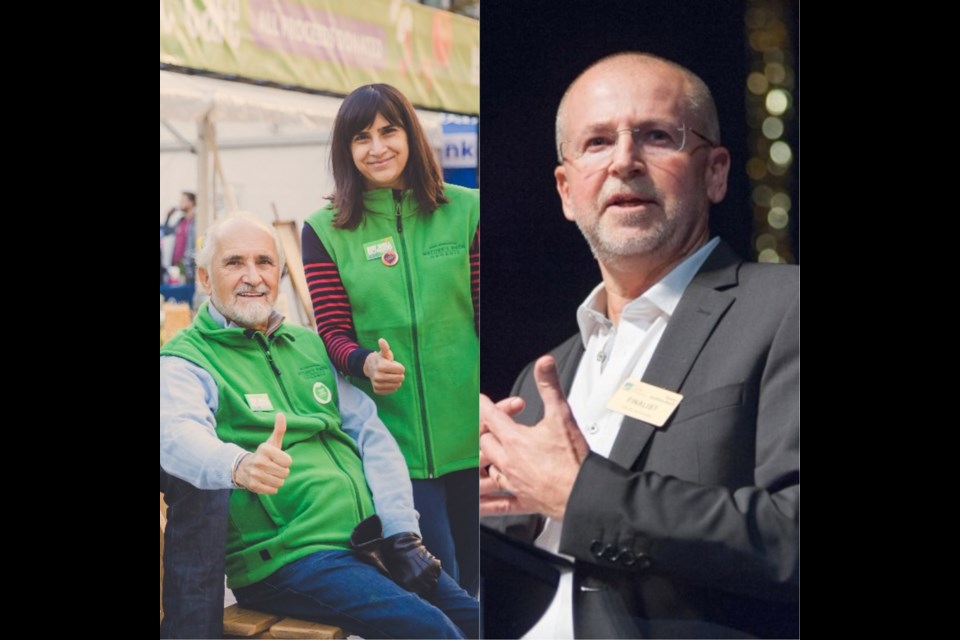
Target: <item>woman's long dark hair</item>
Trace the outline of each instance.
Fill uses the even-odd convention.
[[[362,86],[350,93],[341,104],[334,125],[331,147],[331,161],[335,184],[335,192],[331,198],[333,205],[338,211],[334,220],[334,227],[354,230],[362,220],[364,180],[354,163],[351,148],[353,136],[371,125],[379,112],[389,123],[402,127],[407,134],[409,153],[408,161],[402,174],[406,188],[411,189],[423,213],[432,213],[440,204],[448,202],[443,192],[442,173],[431,151],[425,135],[411,103],[393,86],[381,83]]]

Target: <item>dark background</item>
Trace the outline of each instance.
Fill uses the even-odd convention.
[[[486,2],[481,21],[481,52],[480,184],[482,196],[481,353],[481,391],[496,399],[506,396],[523,366],[576,332],[575,309],[602,278],[577,225],[564,219],[552,172],[555,166],[554,113],[564,90],[581,71],[604,55],[625,50],[645,51],[673,60],[700,75],[713,92],[718,107],[723,140],[733,157],[727,197],[711,211],[711,227],[744,257],[752,260],[751,238],[753,227],[748,180],[744,168],[748,156],[745,101],[749,54],[742,1],[706,2],[659,0],[577,3],[574,10],[560,2],[529,1],[519,2]],[[791,219],[794,257],[800,257],[796,246],[799,203],[795,178]],[[796,11],[789,22],[796,61]],[[796,133],[788,139],[795,151],[794,174],[798,165]],[[799,82],[793,92],[797,105]]]

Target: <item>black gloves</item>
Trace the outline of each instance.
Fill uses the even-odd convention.
[[[392,579],[402,587],[420,595],[424,595],[432,590],[438,582],[441,571],[441,562],[430,553],[422,543],[420,536],[410,531],[393,535],[385,539],[381,546],[382,559]]]
[[[382,525],[378,515],[373,515],[359,523],[351,533],[350,542],[351,547],[362,560],[373,566],[386,576],[390,575],[383,563],[380,551],[380,547],[383,542],[382,533]]]
[[[350,540],[351,546],[360,557],[396,582],[400,586],[421,596],[430,592],[437,584],[441,570],[441,563],[423,545],[420,537],[416,533],[406,532],[395,534],[384,540],[382,536],[382,525],[378,515],[373,515],[361,522],[352,532]]]

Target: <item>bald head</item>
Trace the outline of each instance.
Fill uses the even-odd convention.
[[[277,235],[272,227],[249,214],[233,214],[215,223],[208,231],[204,245],[198,257],[197,281],[210,298],[210,302],[224,317],[240,326],[266,331],[278,293],[283,266],[283,255]]]
[[[587,89],[595,79],[615,76],[626,82],[630,82],[631,77],[641,77],[646,73],[656,71],[667,76],[674,75],[677,83],[682,84],[686,104],[685,123],[703,132],[716,143],[720,143],[720,131],[717,111],[711,92],[704,82],[694,73],[682,66],[654,55],[636,52],[625,52],[611,55],[600,60],[589,67],[577,77],[564,93],[557,111],[556,124],[556,142],[558,153],[558,163],[563,161],[560,151],[561,143],[567,139],[567,106],[571,97]]]
[[[283,270],[285,259],[279,239],[274,228],[262,221],[253,214],[245,212],[236,212],[216,221],[208,230],[203,241],[203,245],[196,258],[197,266],[209,270],[221,239],[235,233],[247,233],[261,231],[272,239],[280,271]]]

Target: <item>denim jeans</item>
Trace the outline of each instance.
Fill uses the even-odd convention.
[[[415,507],[421,516],[419,522],[425,547],[441,561],[443,569],[471,594],[476,596],[479,584],[479,520],[478,469],[474,468],[450,473],[435,479],[412,480]]]
[[[478,602],[457,586],[453,579],[442,572],[438,586],[424,598],[403,589],[349,551],[321,551],[294,561],[263,580],[248,586],[233,589],[241,606],[271,613],[337,625],[349,632],[367,638],[477,638],[479,634]]]
[[[160,627],[160,638],[222,638],[225,550],[230,490],[199,490],[188,483],[164,473],[161,468],[160,486],[168,506],[164,543],[164,568],[163,591],[164,618]]]

